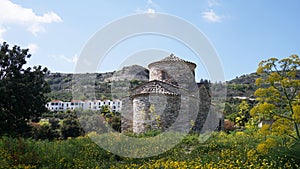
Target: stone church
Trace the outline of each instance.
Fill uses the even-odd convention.
[[[195,78],[195,72],[196,64],[179,58],[173,54],[161,60],[149,64],[148,66],[150,75],[149,76],[149,81],[136,87],[131,91],[129,97],[122,100],[122,132],[127,132],[142,133],[151,130],[156,130],[182,132],[199,132],[203,131],[202,128],[220,129],[222,125],[222,117],[214,112],[210,110],[211,100],[209,89],[209,83],[196,83]],[[209,124],[205,123],[209,120]]]

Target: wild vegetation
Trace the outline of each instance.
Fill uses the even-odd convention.
[[[37,66],[25,68],[23,67],[26,63],[26,59],[31,57],[27,49],[22,49],[18,46],[14,46],[10,49],[8,44],[5,42],[1,45],[0,43],[0,127],[0,135],[6,134],[15,135],[24,135],[28,131],[28,127],[27,123],[31,120],[35,120],[40,117],[43,112],[46,112],[45,104],[47,100],[46,94],[51,91],[47,83],[44,79],[45,75],[49,73],[48,72],[47,68],[42,68],[41,66]]]
[[[243,132],[234,132],[229,134],[221,132],[213,134],[205,143],[200,143],[198,135],[189,135],[180,143],[170,150],[157,156],[145,158],[137,158],[121,157],[108,152],[96,144],[87,136],[64,140],[51,141],[45,140],[35,141],[31,139],[15,139],[3,136],[0,140],[0,168],[47,168],[52,169],[63,168],[61,169],[70,168],[139,168],[225,168],[223,169],[232,168],[299,168],[300,159],[295,157],[299,153],[285,148],[280,142],[280,137],[271,137],[266,140],[268,144],[262,147],[260,143],[265,140],[263,132],[257,131],[254,128],[250,128]],[[151,136],[150,132],[147,137]],[[111,143],[115,142],[111,139]]]

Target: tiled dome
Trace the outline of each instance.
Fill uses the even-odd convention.
[[[161,60],[162,61],[180,61],[183,62],[181,61],[185,62],[186,61],[178,57],[173,54],[169,54],[171,55]]]
[[[154,65],[165,62],[183,62],[188,64],[192,67],[195,68],[196,66],[196,64],[195,63],[184,60],[176,56],[172,53],[173,54],[171,54],[165,58],[162,59],[162,60],[151,63],[148,65],[149,68]]]

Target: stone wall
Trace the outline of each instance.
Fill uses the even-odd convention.
[[[133,126],[133,105],[132,100],[129,96],[122,98],[122,102],[121,119],[121,128],[122,132],[132,132]]]
[[[136,133],[141,133],[145,131],[146,131],[147,128],[149,128],[149,122],[151,117],[150,108],[149,98],[145,96],[141,95],[133,99],[133,132]]]
[[[211,99],[209,93],[209,89],[204,86],[203,84],[199,84],[199,104],[197,116],[196,120],[194,122],[193,129],[192,127],[192,132],[199,133],[201,132],[202,128],[203,127],[208,115],[211,104]]]
[[[203,110],[203,106],[199,106],[199,99],[193,97],[187,96],[168,96],[160,94],[152,95],[142,95],[138,96],[133,99],[133,133],[140,133],[144,132],[148,130],[153,130],[158,129],[164,131],[166,130],[180,132],[189,132],[192,128],[199,133],[207,117],[208,109]],[[193,127],[193,120],[196,123]]]
[[[222,113],[218,112],[211,107],[211,100],[208,87],[207,89],[204,85],[199,85],[199,94],[198,98],[193,97],[192,94],[185,94],[181,92],[182,95],[175,96],[171,96],[160,94],[146,94],[137,96],[132,99],[128,98],[121,100],[123,101],[122,106],[122,132],[128,132],[141,133],[151,129],[158,129],[163,131],[168,130],[176,131],[181,132],[186,132],[190,128],[190,132],[198,133],[208,131],[217,130],[223,128],[223,118]],[[179,89],[177,92],[180,93]]]
[[[144,132],[148,130],[161,130],[163,131],[169,128],[175,121],[178,115],[178,111],[180,107],[180,98],[177,96],[171,96],[160,94],[150,94],[146,95],[142,95],[136,96],[133,100],[133,132],[136,133],[140,133]]]
[[[187,62],[172,55],[160,61],[149,64],[150,73],[149,82],[143,84],[131,91],[131,96],[127,98],[122,106],[122,132],[131,131],[135,133],[141,133],[149,130],[158,129],[163,131],[167,130],[179,132],[194,132],[198,133],[222,128],[222,114],[213,109],[211,102],[211,97],[209,91],[209,86],[202,84],[198,85],[195,81],[195,69],[196,65],[193,63]]]
[[[197,118],[191,132],[200,133],[222,130],[224,129],[224,118],[223,113],[219,110],[218,110],[216,106],[212,104],[211,99],[209,86],[207,86],[204,84],[198,84],[199,86],[199,109],[198,113]]]
[[[161,115],[162,129],[163,131],[169,129],[175,122],[178,117],[180,108],[180,104],[181,100],[180,96],[167,96],[166,101],[167,99],[167,102],[162,109],[163,113]]]
[[[189,90],[190,88],[194,87],[195,81],[194,71],[192,71],[188,65],[189,64],[187,64],[183,62],[162,62],[158,64],[152,64],[150,67],[149,65],[150,73],[149,81],[156,80],[162,81],[168,83],[179,86],[181,88]]]

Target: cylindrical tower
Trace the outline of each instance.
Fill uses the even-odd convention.
[[[188,61],[186,61],[177,57],[173,54],[171,54],[171,55],[159,61],[151,63],[148,66],[150,70],[150,74],[149,81],[155,80],[162,81],[167,83],[172,84],[184,89],[189,89],[192,87],[190,86],[195,86],[195,72],[196,64]]]

